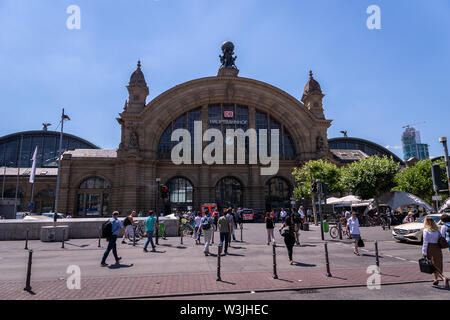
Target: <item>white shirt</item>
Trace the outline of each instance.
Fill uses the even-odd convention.
[[[305,218],[305,214],[303,210],[299,209],[298,213],[300,214],[301,219]]]
[[[310,216],[312,215],[312,210],[310,209],[307,210],[307,215]]]
[[[347,226],[349,226],[350,234],[360,234],[359,226],[359,222],[357,218],[353,219],[353,217],[352,217],[347,220]]]
[[[423,254],[427,254],[428,244],[437,244],[440,236],[442,234],[438,231],[432,232],[432,231],[425,229],[423,232],[423,241],[422,252]]]
[[[280,215],[282,218],[286,217],[287,213],[286,211],[281,211]]]
[[[446,224],[444,224],[441,228],[441,233],[442,237],[444,237],[447,241],[448,242],[450,243],[450,237],[448,231],[450,228],[447,222]]]
[[[201,223],[201,219],[203,219],[199,216],[196,216],[195,219],[195,227],[199,227]]]
[[[351,216],[351,213],[348,211],[345,212],[345,217],[348,218]]]

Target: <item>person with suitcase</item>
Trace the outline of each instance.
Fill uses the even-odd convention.
[[[358,242],[359,244],[361,238],[359,226],[359,221],[357,217],[356,212],[352,212],[351,216],[347,221],[347,228],[346,226],[347,231],[351,234],[352,239],[355,239],[354,243],[355,245],[354,250],[354,254],[358,256],[360,256],[359,252],[358,251]]]

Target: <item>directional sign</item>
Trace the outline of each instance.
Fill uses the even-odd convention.
[[[442,199],[442,196],[433,196],[432,199],[434,201],[442,201],[443,197]]]

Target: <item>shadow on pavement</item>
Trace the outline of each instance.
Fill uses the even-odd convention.
[[[315,267],[318,265],[312,264],[307,264],[299,262],[295,262],[295,260],[293,264],[294,266],[303,267]]]
[[[125,265],[123,264],[116,264],[108,266],[109,269],[116,269],[129,268],[134,266],[134,264]]]
[[[68,242],[63,243],[66,245],[75,246],[75,247],[84,248],[90,246],[85,244],[86,245],[78,245],[72,244]]]
[[[180,246],[182,245],[178,246],[177,245],[176,249],[187,249],[187,247],[185,246]]]
[[[239,254],[237,254],[227,253],[227,256],[232,256],[245,257],[245,255]]]
[[[217,282],[219,282],[227,284],[233,285],[233,286],[237,284],[232,282],[221,280],[219,281]]]

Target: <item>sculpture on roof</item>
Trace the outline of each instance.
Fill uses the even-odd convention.
[[[234,45],[231,41],[228,41],[224,42],[221,49],[222,49],[223,55],[220,55],[221,66],[220,69],[237,69],[236,64],[235,66],[235,61],[237,58],[237,56],[233,56],[234,54]]]

